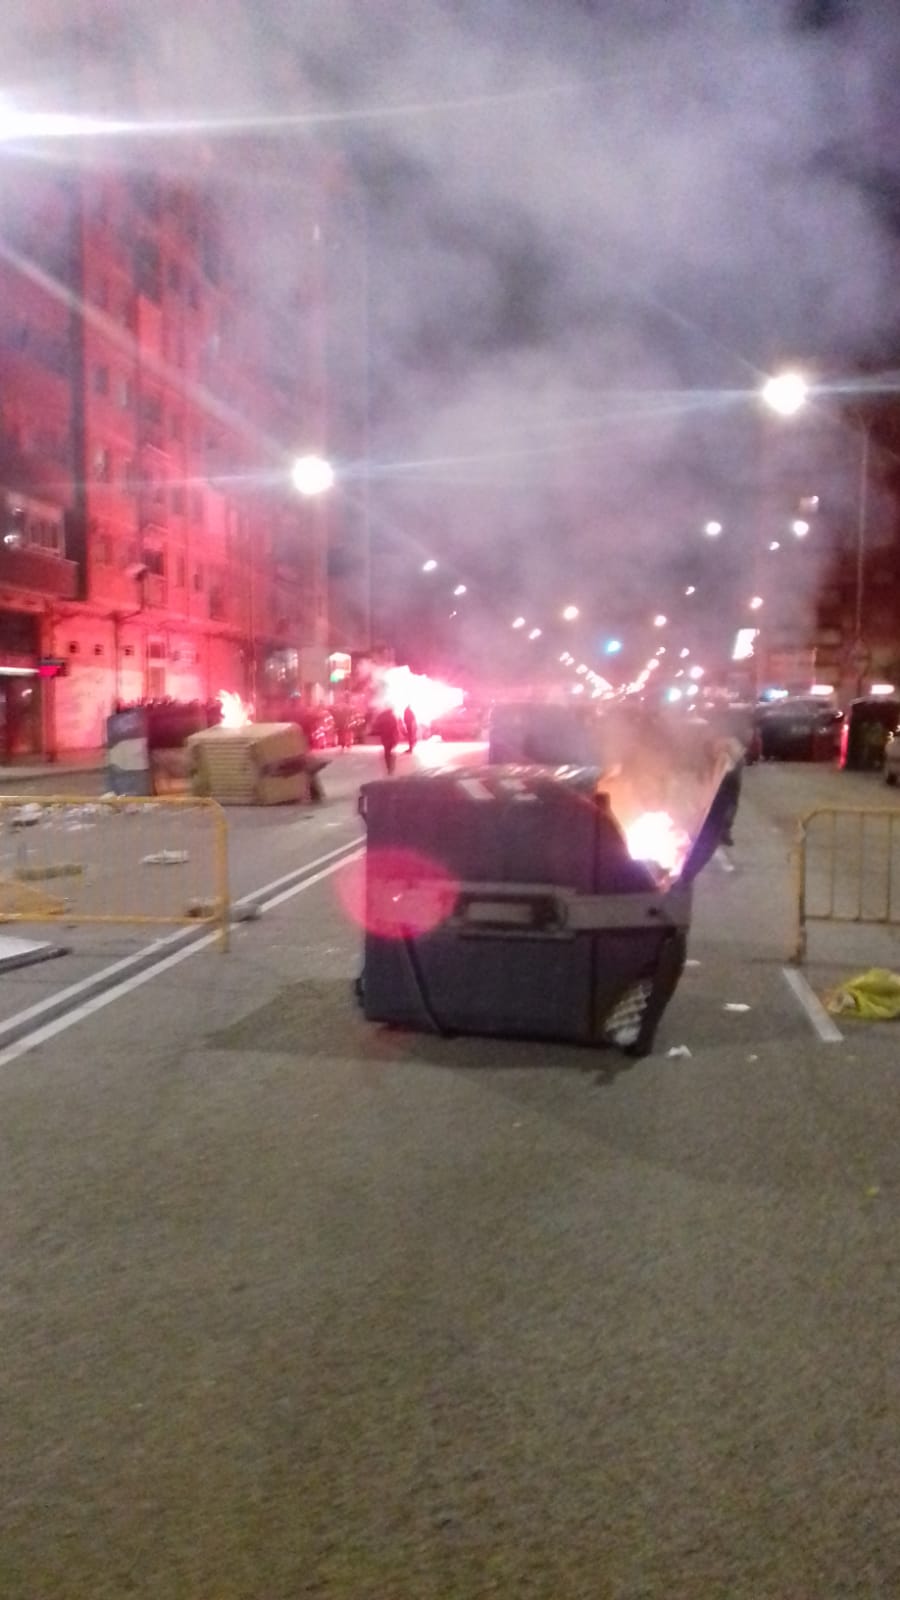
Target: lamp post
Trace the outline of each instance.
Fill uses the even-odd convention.
[[[856,696],[861,696],[868,655],[864,639],[865,563],[868,539],[869,488],[871,447],[871,421],[857,409],[848,410],[860,440],[859,471],[856,502],[854,605],[854,634],[851,659],[856,676]],[[783,417],[793,417],[807,405],[810,397],[810,386],[800,372],[790,371],[770,377],[762,387],[761,396],[767,406]],[[794,532],[800,536],[807,531],[808,525],[795,521]]]

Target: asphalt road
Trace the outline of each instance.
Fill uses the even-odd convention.
[[[783,976],[793,909],[787,851],[797,814],[824,796],[883,799],[870,780],[769,766],[748,773],[735,850],[700,880],[689,966],[649,1061],[552,1046],[410,1036],[365,1026],[351,998],[360,940],[346,909],[354,866],[315,865],[328,830],[344,845],[356,825],[348,797],[294,828],[324,830],[260,919],[236,929],[232,955],[177,947],[162,970],[141,969],[49,1037],[0,1052],[0,1190],[5,1262],[0,1297],[0,1593],[12,1600],[100,1600],[128,1595],[210,1600],[462,1600],[512,1594],[550,1600],[843,1600],[900,1593],[900,1513],[897,1508],[898,1126],[895,1037],[885,1028],[823,1043]]]

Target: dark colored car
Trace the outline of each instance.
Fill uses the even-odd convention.
[[[900,726],[900,701],[887,697],[858,698],[852,702],[845,717],[840,742],[840,764],[843,769],[881,771],[885,764],[885,752],[888,741]]]
[[[435,719],[430,726],[430,732],[446,741],[479,741],[485,736],[486,714],[480,707],[473,705],[463,705]]]
[[[832,761],[838,754],[842,714],[837,708],[815,697],[799,696],[776,701],[757,713],[761,759],[766,760],[809,761]]]

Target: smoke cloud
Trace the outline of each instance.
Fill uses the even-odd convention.
[[[340,153],[352,177],[329,256],[340,284],[330,400],[337,438],[349,442],[351,484],[367,452],[376,573],[398,608],[420,591],[426,554],[470,588],[447,650],[462,658],[500,637],[518,610],[543,621],[571,597],[594,619],[591,632],[638,630],[662,608],[700,645],[737,626],[746,596],[767,582],[796,606],[812,602],[819,574],[815,557],[785,561],[776,584],[763,560],[804,492],[821,496],[812,537],[822,568],[853,515],[855,441],[826,395],[798,428],[762,417],[756,394],[763,373],[790,358],[833,384],[878,366],[898,335],[897,220],[900,209],[900,18],[889,5],[716,0],[546,0],[532,8],[513,0],[209,0],[191,5],[81,5],[107,21],[76,34],[69,5],[30,4],[24,29],[6,12],[8,38],[55,40],[54,50],[18,52],[7,91],[33,107],[75,109],[165,122],[150,158],[196,165],[224,187],[233,251],[246,260],[252,284],[295,314],[299,229],[293,222],[311,157]],[[260,238],[254,204],[261,181],[283,195],[279,228]],[[422,611],[450,626],[446,587]],[[703,594],[702,622],[684,601],[689,584]],[[726,529],[714,546],[700,530],[714,516]],[[876,493],[872,517],[886,527],[891,509]]]

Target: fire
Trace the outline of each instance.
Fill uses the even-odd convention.
[[[251,723],[252,719],[251,713],[239,693],[223,690],[218,693],[217,698],[222,709],[221,728],[240,729]]]
[[[625,828],[627,846],[632,859],[654,865],[669,875],[677,875],[683,866],[690,848],[690,839],[667,812],[648,812],[640,816]]]

